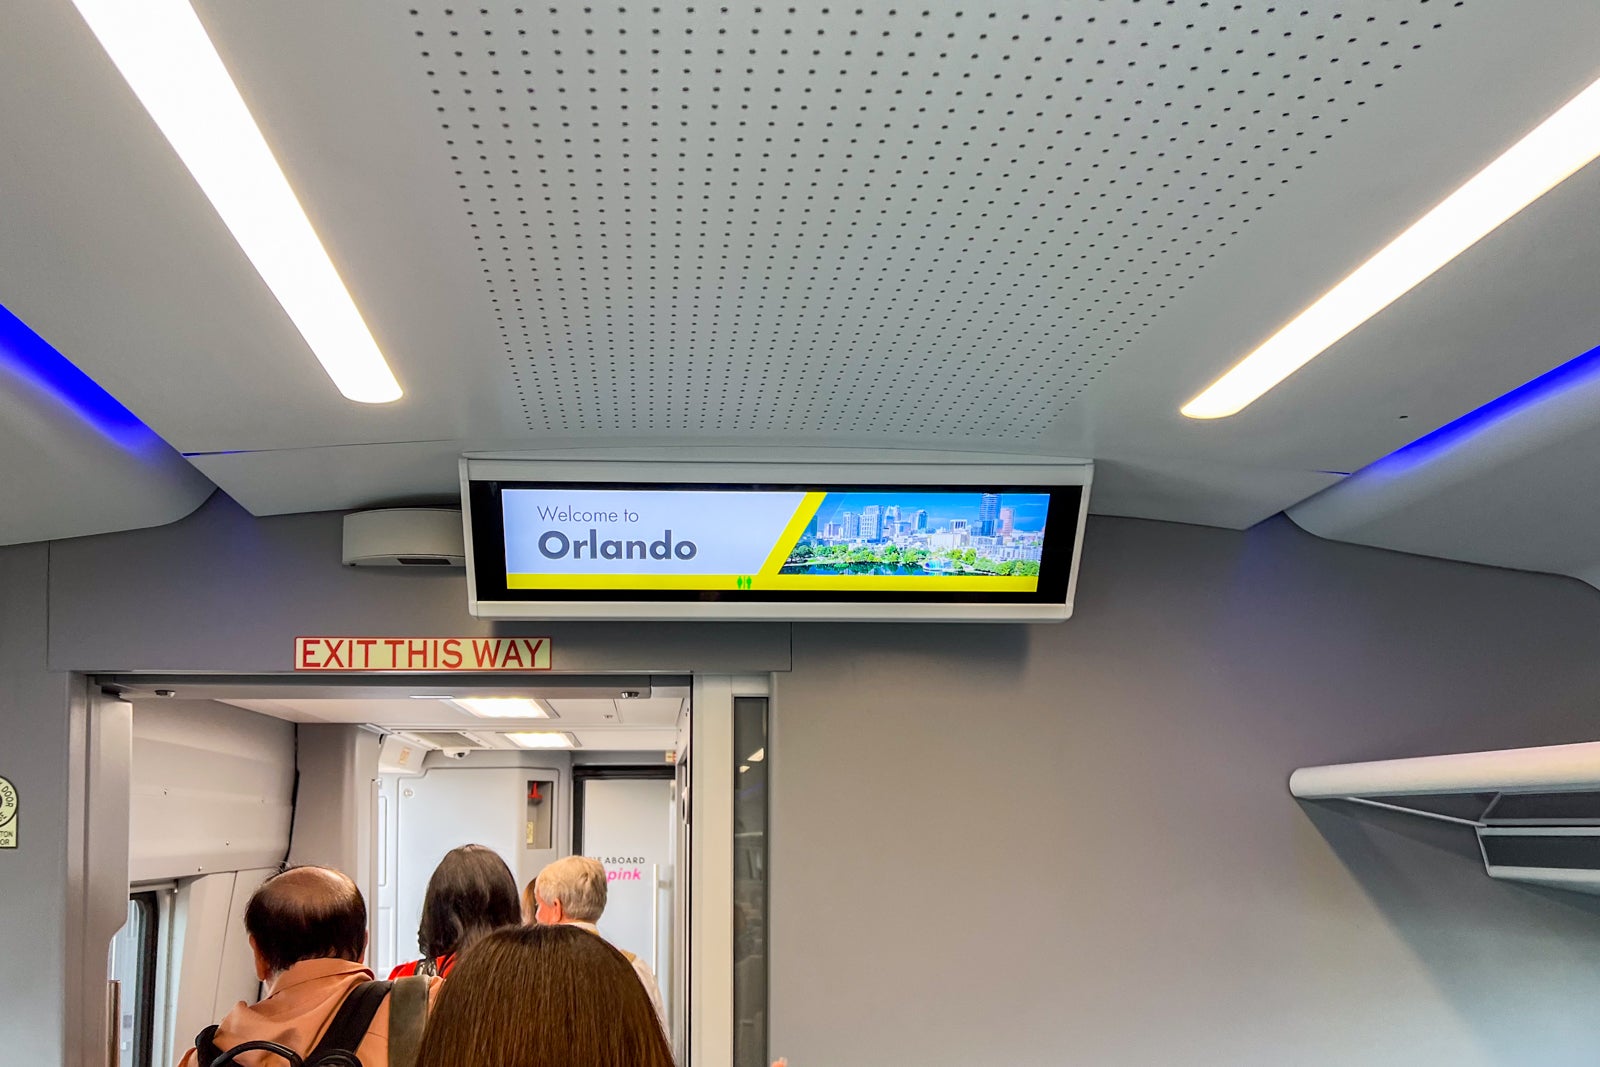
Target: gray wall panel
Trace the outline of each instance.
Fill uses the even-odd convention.
[[[1600,917],[1587,899],[1488,881],[1462,834],[1424,824],[1295,805],[1284,780],[1297,764],[1590,739],[1600,734],[1600,594],[1568,580],[1484,569],[1320,542],[1277,520],[1244,534],[1101,517],[1090,521],[1078,616],[1060,627],[795,626],[794,672],[778,676],[773,743],[773,1050],[804,1064],[1546,1064],[1588,1063],[1600,1041]],[[296,632],[486,633],[465,614],[458,578],[348,571],[338,566],[337,515],[251,520],[221,497],[180,525],[52,545],[51,657],[56,667],[240,671],[285,670]],[[0,912],[0,941],[38,963],[0,982],[0,1029],[19,1032],[31,1062],[57,1062],[64,869],[67,681],[43,672],[42,548],[0,552],[0,719],[7,727],[0,774],[25,754],[29,823],[42,852],[0,859],[7,899],[24,903]],[[549,626],[577,659],[568,669],[750,670],[789,665],[788,627]]]
[[[789,668],[788,624],[708,623],[491,623],[468,615],[464,572],[346,567],[341,564],[342,516],[332,512],[254,519],[221,493],[191,516],[168,527],[56,542],[52,547],[50,635],[50,663],[56,670],[256,673],[292,670],[296,635],[537,635],[551,637],[555,670],[564,672],[651,671],[757,672]]]
[[[1590,1064],[1600,1043],[1600,905],[1585,898],[1490,882],[1467,830],[1298,805],[1286,792],[1286,774],[1299,764],[1592,739],[1600,735],[1600,595],[1576,582],[1320,543],[1279,519],[1243,534],[1128,520],[1091,519],[1077,617],[1063,625],[1008,628],[796,625],[793,673],[778,676],[773,744],[772,1049],[798,1065],[1331,1064]]]
[[[5,959],[21,962],[0,969],[0,1046],[10,1062],[47,1064],[66,1063],[68,914],[69,778],[74,750],[70,678],[45,672],[44,613],[48,546],[36,544],[0,549],[0,773],[18,788],[18,849],[0,851],[0,941]]]

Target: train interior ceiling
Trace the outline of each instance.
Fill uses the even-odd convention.
[[[446,851],[467,844],[485,844],[506,860],[520,890],[551,860],[582,851],[600,855],[617,878],[600,928],[610,941],[651,962],[665,1004],[683,1011],[676,982],[682,923],[676,922],[676,763],[689,735],[690,679],[670,676],[562,677],[536,685],[478,678],[444,679],[422,676],[355,681],[123,676],[98,681],[131,706],[130,919],[113,945],[112,971],[123,983],[118,1062],[126,1067],[175,1062],[199,1031],[239,1001],[256,1001],[261,990],[241,925],[244,904],[257,885],[285,863],[317,863],[349,870],[370,897],[368,963],[380,976],[416,956],[423,890]]]
[[[1519,789],[1592,795],[1600,778],[1600,538],[1600,4],[1592,0],[1059,0],[783,2],[32,0],[5,5],[0,37],[0,948],[0,1047],[19,1063],[152,1067],[256,987],[238,918],[249,889],[285,861],[338,865],[368,894],[374,964],[407,960],[427,869],[456,843],[490,844],[522,879],[576,849],[618,858],[616,938],[654,963],[684,1067],[878,1067],[883,1064],[1588,1065],[1600,1046],[1600,817],[1569,796],[1528,817],[1494,816]],[[618,487],[861,488],[882,468],[994,502],[1017,484],[963,480],[971,469],[1071,470],[1080,496],[1061,624],[896,622],[777,597],[762,617],[716,616],[756,592],[737,567],[718,591],[650,586],[681,613],[622,617],[602,590],[564,615],[519,601],[496,617],[454,553],[439,566],[346,566],[346,520],[385,509],[471,510],[466,468],[481,461]],[[308,638],[543,640],[549,668],[490,675],[301,676]],[[948,530],[944,575],[1037,592],[1044,556],[991,518]],[[903,576],[854,516],[833,533],[829,566]],[[521,717],[471,711],[474,697],[530,700]],[[656,835],[647,847],[614,835],[626,808]],[[1394,763],[1487,750],[1486,764]]]

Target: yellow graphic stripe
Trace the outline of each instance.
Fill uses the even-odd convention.
[[[724,575],[562,575],[512,574],[507,579],[508,589],[575,590],[669,590],[716,591],[744,589],[758,591],[801,591],[806,590],[931,592],[1035,592],[1039,578],[1032,576],[957,575],[788,575],[764,573],[752,576]]]
[[[574,575],[508,574],[507,589],[640,590],[677,590],[708,591],[731,590],[738,588],[739,575],[692,575],[586,574]]]
[[[766,559],[759,573],[764,576],[778,574],[807,526],[813,518],[827,494],[823,492],[807,492]]]

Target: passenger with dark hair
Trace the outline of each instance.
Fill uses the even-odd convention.
[[[423,958],[395,967],[391,979],[417,974],[448,976],[458,954],[481,937],[502,926],[515,925],[521,921],[521,904],[514,878],[504,860],[488,847],[471,843],[448,852],[432,874],[425,893],[417,940]]]
[[[673,1056],[650,1001],[628,961],[603,939],[570,926],[532,926],[496,930],[465,952],[442,990],[423,1039],[417,1067],[671,1067]]]
[[[265,881],[250,898],[243,918],[258,977],[264,984],[266,996],[254,1005],[239,1002],[217,1026],[208,1028],[180,1061],[181,1067],[209,1065],[217,1054],[249,1042],[272,1042],[305,1058],[327,1038],[337,1041],[345,1029],[352,1031],[345,1051],[354,1052],[364,1067],[390,1067],[391,1021],[395,1024],[396,1048],[415,1050],[426,1014],[427,1001],[438,985],[437,978],[392,994],[387,983],[372,983],[373,973],[361,964],[367,944],[367,911],[360,890],[348,876],[328,868],[305,866],[290,869]],[[270,1063],[255,1053],[246,1063]],[[411,1060],[404,1053],[397,1062]]]

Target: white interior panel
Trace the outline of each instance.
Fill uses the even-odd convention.
[[[554,781],[558,787],[542,803],[563,808],[569,795],[567,770],[558,766],[431,766],[421,777],[401,779],[397,784],[398,800],[397,876],[395,926],[399,961],[417,958],[416,933],[427,883],[438,863],[449,850],[470,843],[485,845],[498,853],[510,868],[520,890],[545,865],[564,851],[567,839],[563,826],[570,827],[570,812],[553,811],[552,848],[533,848],[526,844],[527,783],[536,779]]]
[[[1600,375],[1588,371],[1538,402],[1487,421],[1465,439],[1421,457],[1381,463],[1292,508],[1288,514],[1298,525],[1321,536],[1402,551],[1512,568],[1565,573],[1600,586],[1600,548],[1592,536],[1600,520],[1600,422]]]
[[[0,501],[0,544],[21,543],[161,525],[187,516],[213,492],[215,486],[154,433],[132,421],[111,421],[95,407],[88,407],[60,388],[51,386],[5,347],[5,338],[0,335]],[[5,214],[0,192],[0,215]]]
[[[171,1003],[172,1058],[173,1064],[204,1027],[218,1021],[218,1002],[227,990],[238,989],[238,982],[224,980],[222,966],[233,909],[236,872],[221,872],[181,882],[173,912],[177,928],[171,947],[178,964],[171,972],[175,980],[168,990]],[[259,986],[234,998],[254,1001]]]
[[[289,847],[289,825],[295,777],[294,726],[212,701],[141,700],[133,715],[133,741],[130,874],[133,881],[180,878],[196,874],[270,867],[282,861]]]

